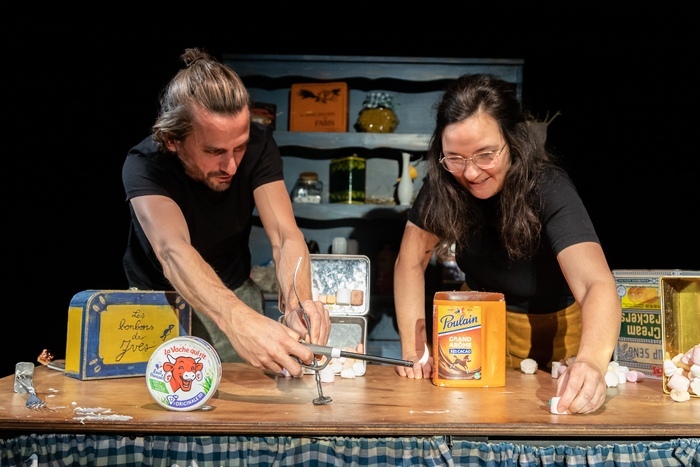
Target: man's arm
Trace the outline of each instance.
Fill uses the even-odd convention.
[[[310,342],[323,345],[327,343],[330,332],[330,317],[322,302],[313,302],[311,283],[310,256],[303,234],[297,226],[288,192],[283,181],[277,181],[259,186],[254,192],[255,202],[264,228],[271,242],[273,258],[276,266],[277,279],[283,300],[285,323],[305,338],[306,328],[294,290],[294,274],[298,259],[303,258],[297,274],[297,284],[299,295],[309,319],[311,326]]]
[[[194,308],[207,316],[225,333],[240,356],[253,366],[279,373],[284,367],[291,375],[301,375],[303,370],[298,361],[289,355],[294,355],[306,362],[312,362],[313,352],[298,343],[301,334],[282,325],[249,308],[228,289],[211,267],[191,245],[187,225],[180,209],[172,199],[158,194],[133,198],[130,203],[163,268],[164,274],[179,294]]]

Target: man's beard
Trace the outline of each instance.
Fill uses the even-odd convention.
[[[205,174],[194,165],[180,157],[180,160],[187,175],[195,180],[203,183],[212,190],[218,192],[226,191],[231,186],[230,182],[223,183],[215,181],[215,178],[222,175],[227,175],[223,172],[219,171],[215,171]]]

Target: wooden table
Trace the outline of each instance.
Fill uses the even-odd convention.
[[[314,406],[312,400],[317,396],[314,378],[308,375],[300,379],[278,377],[239,363],[223,364],[223,376],[217,392],[208,402],[212,409],[186,412],[171,411],[160,406],[150,396],[143,377],[80,381],[43,366],[36,367],[34,379],[38,396],[48,403],[51,410],[33,411],[25,407],[26,395],[13,392],[14,374],[0,379],[0,431],[7,433],[113,433],[123,435],[168,434],[225,435],[354,436],[380,437],[393,436],[452,436],[495,439],[640,439],[700,437],[700,398],[680,403],[663,393],[661,380],[647,379],[640,383],[628,383],[609,389],[606,405],[593,415],[552,415],[547,402],[555,394],[556,380],[542,370],[530,376],[514,370],[507,371],[505,388],[440,388],[425,380],[412,380],[398,377],[392,366],[367,364],[366,375],[352,379],[336,378],[334,382],[323,384],[324,394],[334,398],[330,405]],[[100,419],[86,419],[76,408],[96,408],[111,409]]]

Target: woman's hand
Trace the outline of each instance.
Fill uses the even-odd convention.
[[[558,377],[557,390],[557,395],[560,399],[556,410],[570,414],[582,413],[581,414],[594,412],[604,404],[606,398],[607,388],[604,378],[604,373],[590,362],[577,359]]]
[[[399,376],[415,379],[430,379],[432,375],[433,359],[430,355],[426,344],[421,344],[423,345],[412,354],[404,354],[403,359],[414,362],[413,367],[397,366],[396,371]]]

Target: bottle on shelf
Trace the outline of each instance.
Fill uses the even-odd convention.
[[[413,198],[413,181],[410,175],[410,153],[402,152],[402,174],[397,189],[397,195],[400,205],[410,205]]]

